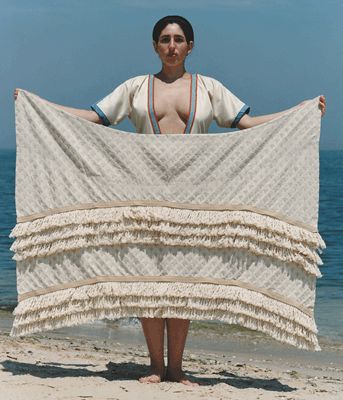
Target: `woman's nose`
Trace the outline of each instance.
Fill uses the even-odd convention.
[[[172,37],[169,43],[169,48],[174,49],[175,47],[175,42],[173,38]]]

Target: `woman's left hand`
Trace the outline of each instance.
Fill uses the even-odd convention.
[[[319,98],[319,102],[318,106],[321,111],[321,117],[323,117],[326,111],[326,99],[324,95],[321,95]]]
[[[323,117],[326,111],[326,99],[324,95],[321,95],[319,98],[318,108],[320,109],[321,113],[321,117]],[[302,102],[298,104],[301,105],[302,105],[306,103],[311,100],[305,100]]]

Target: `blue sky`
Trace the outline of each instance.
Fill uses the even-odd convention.
[[[211,0],[175,0],[171,1],[121,0],[0,0],[0,49],[1,53],[0,72],[0,148],[15,148],[15,136],[13,92],[15,87],[24,88],[54,102],[75,107],[86,108],[91,104],[103,97],[124,80],[136,75],[159,72],[160,63],[152,48],[151,29],[158,19],[169,14],[183,15],[192,22],[195,33],[195,48],[187,62],[187,70],[215,77],[251,107],[251,115],[267,114],[288,108],[306,99],[325,93],[328,104],[328,111],[322,122],[321,149],[343,149],[343,115],[340,108],[343,104],[342,76],[343,66],[343,0]],[[125,130],[134,130],[128,121],[118,127]],[[223,131],[213,123],[211,131]]]

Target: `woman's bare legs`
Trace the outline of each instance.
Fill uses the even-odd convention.
[[[164,378],[165,371],[164,358],[164,341],[165,319],[159,318],[140,318],[147,345],[149,352],[151,365],[150,367],[152,372],[148,375],[140,378],[139,381],[142,383],[157,383],[161,382]]]
[[[165,379],[169,381],[178,382],[182,383],[186,385],[197,386],[197,383],[189,381],[185,376],[182,370],[182,361],[190,320],[170,318],[165,319],[159,318],[140,318],[149,352],[151,365],[151,374],[140,378],[139,381],[143,383],[158,383]],[[165,373],[164,356],[164,333],[165,325],[167,326],[168,354],[168,363],[167,370]]]
[[[170,381],[184,383],[182,384],[193,386],[198,386],[198,383],[192,382],[186,378],[182,370],[182,360],[187,336],[189,328],[190,321],[183,319],[168,318],[166,321],[167,329],[168,351],[168,364],[166,374],[166,380]]]

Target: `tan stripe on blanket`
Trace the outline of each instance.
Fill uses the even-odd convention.
[[[164,276],[100,276],[79,281],[78,281],[56,285],[46,288],[39,289],[22,294],[18,296],[19,302],[29,298],[42,295],[69,288],[75,288],[87,285],[94,284],[101,282],[170,282],[216,284],[221,285],[228,285],[240,287],[263,294],[273,299],[294,307],[311,317],[313,317],[313,311],[305,307],[270,290],[259,288],[250,284],[234,280],[217,279],[198,277]]]
[[[70,211],[102,208],[136,206],[152,206],[185,209],[194,210],[217,211],[248,211],[269,216],[288,223],[308,230],[317,234],[317,229],[309,225],[301,223],[300,221],[293,220],[283,215],[251,206],[240,204],[204,204],[182,203],[158,200],[127,200],[125,201],[111,201],[107,202],[81,203],[64,207],[49,209],[43,212],[31,214],[26,216],[17,217],[17,223],[28,222],[51,215]]]

